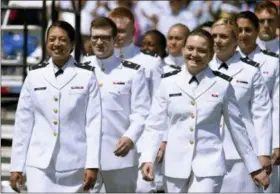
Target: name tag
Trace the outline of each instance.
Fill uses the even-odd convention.
[[[217,98],[219,95],[214,93],[210,96]]]
[[[248,83],[247,81],[237,80],[237,83],[249,84]]]
[[[84,89],[84,87],[82,86],[71,86],[71,89]]]
[[[182,96],[182,93],[172,93],[174,94],[169,94],[169,97]]]
[[[120,85],[125,85],[125,82],[113,82],[113,84]]]
[[[46,90],[46,87],[37,87],[39,88],[34,88],[34,91],[42,90]]]
[[[263,74],[269,74],[269,72],[267,71],[263,71]]]

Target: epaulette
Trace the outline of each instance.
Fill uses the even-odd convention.
[[[231,82],[233,78],[229,76],[218,71],[212,71],[215,76],[218,76],[230,82]]]
[[[158,57],[158,55],[156,53],[145,50],[141,50],[141,52],[147,55],[153,56],[154,57]]]
[[[161,78],[164,78],[172,76],[177,74],[182,70],[180,69],[181,70],[176,70],[171,72],[165,73],[161,75]]]
[[[87,62],[81,63],[74,63],[76,67],[84,69],[91,71],[93,71],[94,73],[95,67],[93,66],[88,65],[92,62],[88,61]]]
[[[30,70],[34,70],[45,67],[50,63],[46,61],[47,62],[43,62],[37,65],[35,65],[29,66],[29,70],[32,71]]]
[[[170,67],[178,70],[181,70],[181,67],[174,65],[169,65]]]
[[[135,63],[133,63],[129,61],[123,61],[122,64],[123,66],[129,68],[133,69],[138,70],[141,66]]]
[[[271,52],[267,50],[261,50],[261,52],[267,55],[274,57],[279,58],[279,55],[277,53]]]
[[[255,61],[248,59],[250,58],[243,57],[245,58],[240,58],[241,61],[245,63],[255,67],[259,67],[259,63],[255,62]]]

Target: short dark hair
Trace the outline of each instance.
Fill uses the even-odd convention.
[[[274,14],[273,13],[277,15],[278,11],[277,6],[273,3],[267,0],[263,0],[265,1],[261,1],[256,4],[255,9],[254,8],[255,13],[258,13],[264,10],[267,10],[270,14]]]
[[[59,20],[57,21],[56,21],[50,25],[50,26],[47,30],[47,34],[46,32],[47,37],[48,37],[50,29],[54,27],[58,27],[62,29],[67,32],[67,34],[72,44],[73,43],[75,42],[75,31],[74,29],[68,22]]]
[[[110,18],[106,17],[98,17],[96,18],[91,22],[91,26],[90,30],[92,30],[92,28],[105,28],[103,27],[110,28],[112,31],[112,35],[114,39],[117,35],[117,27],[116,25]]]
[[[159,46],[160,46],[161,50],[162,56],[159,57],[163,58],[167,56],[166,49],[165,51],[166,47],[166,39],[165,37],[160,31],[156,30],[150,30],[146,32],[143,36],[143,38],[149,35],[153,35],[157,37]]]
[[[207,31],[199,28],[200,29],[196,29],[191,32],[190,33],[188,37],[189,38],[191,36],[198,36],[202,37],[207,40],[208,43],[210,47],[211,52],[214,53],[214,39],[211,34]],[[187,44],[187,41],[186,42]]]
[[[259,20],[258,18],[253,12],[249,11],[242,11],[244,12],[240,12],[239,15],[238,13],[235,19],[236,23],[238,20],[238,19],[242,19],[240,18],[251,20],[249,21],[251,22],[257,31],[259,28]]]

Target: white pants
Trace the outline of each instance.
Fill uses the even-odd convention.
[[[272,172],[271,176],[270,177],[270,184],[267,190],[263,191],[266,193],[280,193],[280,166],[274,166]]]
[[[164,188],[166,193],[183,193],[190,192],[188,193],[195,192],[220,192],[221,182],[223,178],[223,176],[209,177],[197,177],[192,173],[190,177],[187,179],[173,178],[165,176],[163,178],[163,182]]]
[[[111,170],[105,171],[100,171],[98,177],[97,176],[97,181],[94,187],[91,191],[91,193],[99,193],[101,190],[103,184],[104,184],[106,192],[109,193],[135,193],[136,191],[136,186],[137,180],[138,170],[137,166],[133,166],[135,167],[131,167],[122,169]]]
[[[156,186],[154,182],[153,181],[149,182],[151,181],[145,181],[143,178],[143,176],[140,168],[138,171],[137,185],[136,189],[136,193],[151,193],[156,192]]]
[[[155,178],[154,182],[155,182],[157,192],[158,191],[164,191],[163,180],[162,167],[162,163],[156,163],[155,166],[154,178]]]
[[[226,160],[226,163],[227,173],[224,178],[222,183],[221,192],[261,192],[261,189],[258,188],[253,181],[251,177],[242,160]]]
[[[83,192],[84,173],[84,169],[81,169],[66,171],[59,172],[54,170],[55,169],[51,166],[46,169],[40,169],[35,167],[27,166],[26,166],[27,188],[28,192]]]

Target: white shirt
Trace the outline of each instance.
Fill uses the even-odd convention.
[[[227,70],[223,68],[219,70],[218,69],[222,62],[218,59],[216,54],[210,64],[210,66],[213,70],[221,72],[233,78],[231,83],[235,91],[235,93],[245,125],[249,135],[250,140],[256,153],[258,156],[265,155],[270,155],[271,151],[272,126],[271,113],[271,103],[268,90],[266,86],[263,78],[258,68],[241,61],[241,55],[237,50],[232,57],[225,62],[228,66]],[[233,143],[230,135],[227,129],[228,128],[224,128],[224,143],[226,158],[229,159],[241,159],[237,152]]]
[[[124,62],[113,54],[113,55],[105,59],[100,59],[95,56],[89,56],[84,59],[85,62],[90,62],[90,65],[95,67],[95,70],[100,89],[102,104],[103,119],[102,120],[102,133],[101,158],[101,170],[110,170],[126,168],[138,165],[137,146],[134,146],[125,157],[119,157],[115,156],[114,152],[116,148],[117,141],[123,136],[129,137],[135,145],[143,132],[144,126],[144,122],[148,114],[150,106],[150,97],[143,67],[137,68],[140,65],[131,66]]]
[[[267,50],[271,52],[277,53],[279,56],[279,47],[280,43],[278,38],[276,38],[272,40],[268,41],[264,41],[258,38],[257,39],[257,43],[260,47],[262,49]]]

